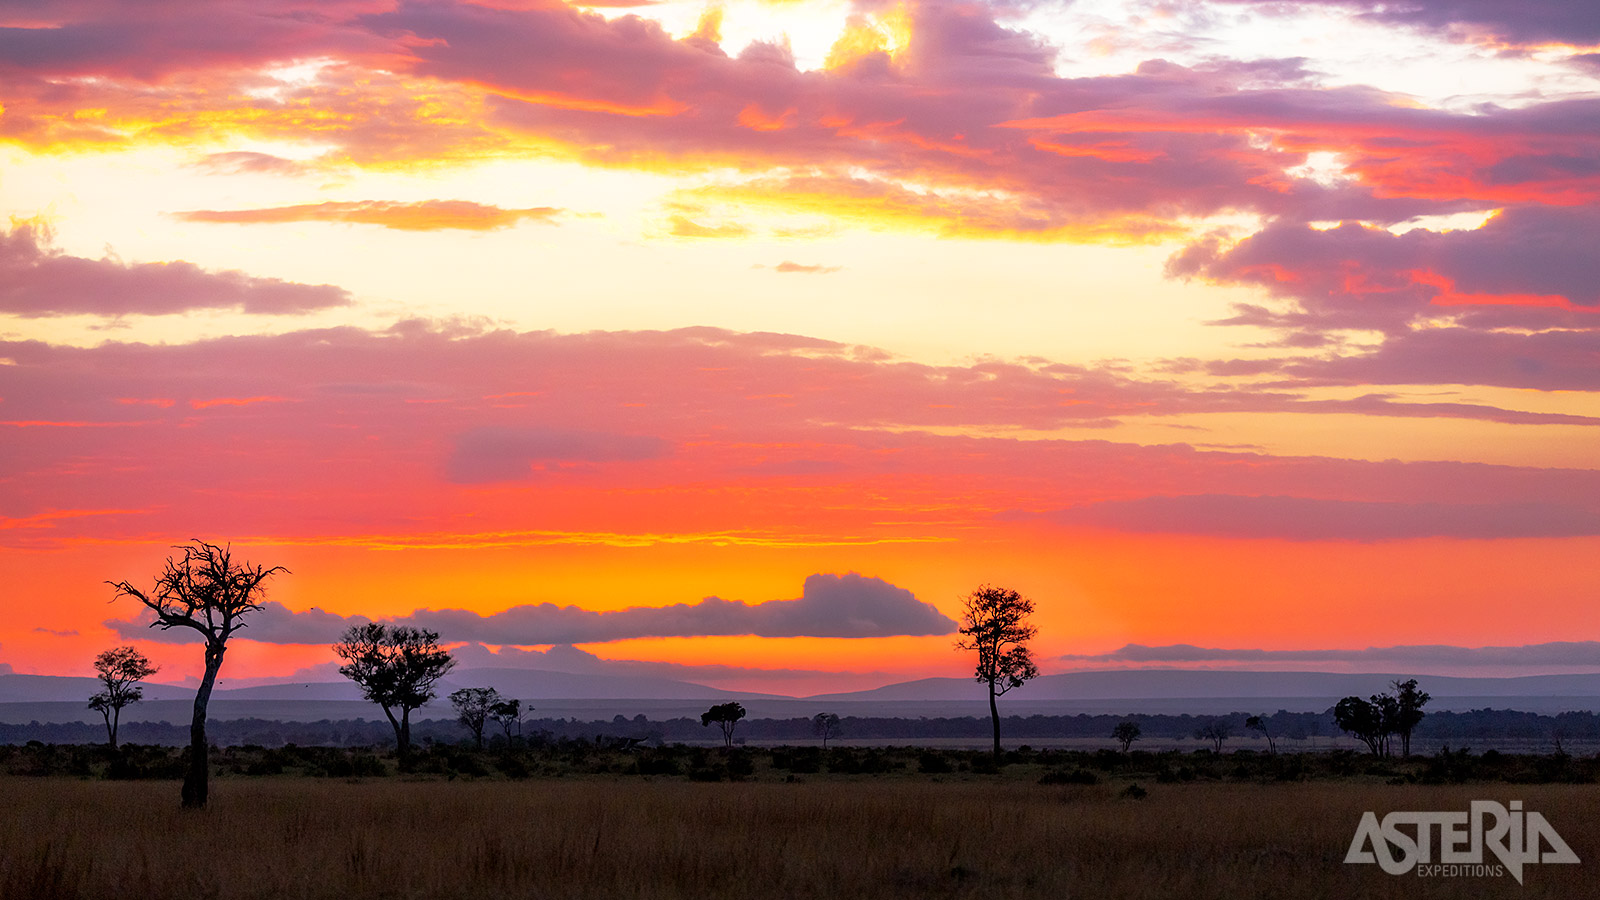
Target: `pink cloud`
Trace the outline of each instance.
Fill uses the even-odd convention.
[[[1404,3],[1389,3],[1378,0],[1297,0],[1289,4],[1275,0],[1212,0],[1219,3],[1256,6],[1270,13],[1290,13],[1307,7],[1328,6],[1348,9],[1367,19],[1387,25],[1414,26],[1475,39],[1489,39],[1521,45],[1567,44],[1573,46],[1592,46],[1600,42],[1600,18],[1592,6],[1580,0],[1524,0],[1511,4],[1490,0],[1414,0]]]
[[[1487,504],[1316,499],[1301,497],[1203,494],[1174,496],[1153,496],[1086,505],[1048,513],[1048,520],[1070,525],[1088,525],[1141,533],[1169,533],[1257,539],[1375,541],[1436,537],[1471,539],[1600,536],[1600,511],[1556,503],[1514,502]]]
[[[187,221],[217,223],[258,224],[318,221],[376,225],[397,230],[426,231],[453,229],[485,231],[508,228],[527,220],[551,225],[563,211],[552,207],[511,209],[459,200],[429,200],[415,202],[381,201],[326,202],[278,207],[231,210],[199,210],[174,213],[176,217]]]
[[[1591,361],[1600,344],[1600,217],[1586,208],[1515,207],[1499,213],[1479,229],[1441,232],[1417,229],[1398,235],[1383,229],[1349,223],[1327,231],[1280,221],[1226,249],[1214,242],[1199,241],[1169,261],[1169,273],[1182,277],[1200,276],[1217,282],[1252,284],[1293,303],[1286,311],[1245,304],[1222,323],[1280,329],[1289,345],[1315,346],[1330,332],[1346,329],[1378,330],[1386,335],[1377,350],[1322,359],[1253,364],[1307,381],[1355,384],[1485,384],[1546,389],[1594,389],[1598,384]]]
[[[32,318],[76,314],[111,316],[131,314],[171,314],[197,309],[235,308],[251,314],[293,314],[347,304],[348,293],[332,285],[308,285],[246,275],[236,271],[209,271],[186,261],[131,264],[108,258],[94,260],[66,255],[49,247],[49,232],[33,225],[21,225],[0,236],[0,312]]]
[[[1005,27],[984,7],[927,0],[909,5],[911,42],[893,57],[873,52],[835,70],[801,72],[781,46],[757,43],[731,56],[701,36],[676,41],[658,25],[633,16],[607,18],[560,3],[253,4],[246,29],[244,4],[214,3],[187,10],[175,28],[155,28],[168,7],[140,14],[120,3],[51,7],[38,14],[51,29],[0,29],[9,99],[0,131],[26,143],[214,138],[217,128],[268,137],[299,137],[313,121],[320,139],[340,147],[329,158],[376,162],[453,158],[526,140],[601,164],[696,171],[732,168],[762,179],[785,167],[820,173],[814,186],[850,198],[851,170],[899,191],[911,184],[950,191],[1007,192],[1017,216],[988,215],[964,223],[959,233],[1029,231],[1069,241],[1167,233],[1176,217],[1250,211],[1297,221],[1351,219],[1394,223],[1419,214],[1533,203],[1582,206],[1600,199],[1596,100],[1567,100],[1465,114],[1408,107],[1397,97],[1364,87],[1326,88],[1298,61],[1220,61],[1189,67],[1153,59],[1127,75],[1065,79],[1054,74],[1055,48],[1035,35]],[[239,100],[264,80],[251,67],[308,57],[332,60],[313,84],[272,83],[274,99]],[[1330,186],[1292,174],[1315,150],[1340,154],[1347,180]],[[1485,5],[1457,5],[1465,21],[1488,13]],[[71,115],[87,107],[113,110],[104,119]],[[948,211],[933,203],[920,212],[936,222]],[[1538,14],[1559,22],[1555,6],[1540,5]],[[253,157],[230,164],[279,166]]]
[[[928,366],[811,338],[698,329],[568,335],[435,329],[411,322],[384,333],[342,328],[154,346],[109,343],[85,349],[13,341],[0,347],[17,364],[0,367],[0,391],[7,420],[101,426],[10,428],[0,474],[11,487],[0,513],[19,517],[72,508],[140,511],[72,522],[72,533],[105,536],[205,533],[384,541],[389,533],[413,542],[535,540],[541,530],[566,536],[608,531],[705,533],[708,540],[760,539],[763,530],[786,535],[874,533],[879,515],[857,504],[862,489],[979,525],[996,509],[1046,510],[1154,495],[1235,494],[1381,503],[1540,504],[1600,510],[1600,473],[1487,466],[1290,458],[1182,445],[1142,447],[1099,441],[1010,440],[903,431],[906,426],[1049,428],[1114,421],[1118,416],[1240,411],[1467,417],[1526,424],[1594,424],[1594,420],[1455,403],[1407,403],[1381,394],[1349,401],[1309,400],[1286,390],[1200,389],[1042,361]],[[65,532],[58,522],[47,534],[14,529],[10,542],[54,541]],[[295,402],[211,403],[218,398],[286,398]],[[129,396],[171,399],[172,405],[125,404]]]
[[[827,266],[819,264],[802,264],[789,261],[784,261],[773,267],[777,273],[826,274],[841,271],[839,266]]]

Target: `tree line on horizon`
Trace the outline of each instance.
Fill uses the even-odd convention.
[[[174,548],[148,593],[126,581],[110,582],[118,597],[132,597],[156,614],[150,627],[191,629],[204,640],[204,671],[196,693],[190,728],[189,758],[181,794],[183,807],[205,807],[208,798],[207,709],[231,636],[246,625],[245,616],[261,607],[267,579],[289,570],[234,560],[231,548],[196,539]],[[408,769],[411,755],[411,713],[437,697],[437,684],[455,665],[437,631],[373,622],[349,627],[332,648],[343,662],[338,671],[361,688],[364,698],[380,706],[393,730],[402,771]],[[1034,611],[1033,601],[1010,589],[984,584],[965,596],[955,649],[976,652],[974,679],[985,686],[988,699],[992,753],[997,761],[1002,753],[998,698],[1039,675],[1029,644],[1038,631],[1027,619]],[[1397,736],[1402,755],[1409,756],[1411,735],[1429,698],[1413,680],[1394,683],[1394,694],[1343,698],[1332,712],[1339,727],[1363,741],[1376,756],[1389,756]],[[103,688],[88,705],[104,715],[111,748],[115,751],[121,710],[143,697],[138,682],[159,671],[136,647],[124,646],[104,651],[94,663]],[[499,724],[509,741],[512,727],[532,708],[500,695],[493,687],[468,687],[452,692],[448,699],[480,749],[488,722]],[[701,718],[702,728],[717,724],[725,747],[732,747],[736,727],[747,713],[736,701],[713,705]],[[814,733],[826,743],[841,732],[842,720],[834,713],[821,712],[810,720]],[[1220,718],[1200,726],[1193,737],[1211,741],[1219,753],[1232,729]],[[1111,733],[1125,751],[1141,736],[1138,723],[1120,722]],[[1263,732],[1274,754],[1277,749],[1269,718],[1250,716],[1245,727]]]
[[[1538,713],[1504,708],[1430,712],[1413,735],[1412,756],[1437,752],[1441,745],[1507,752],[1564,752],[1589,754],[1600,745],[1600,712]],[[1251,714],[1236,712],[1223,716],[1201,713],[1096,713],[1005,715],[1008,753],[1016,743],[1051,746],[1053,742],[1091,740],[1120,752],[1120,743],[1108,738],[1116,726],[1127,721],[1140,727],[1140,738],[1129,751],[1214,750],[1210,743],[1193,738],[1197,728],[1221,718],[1231,729],[1223,754],[1238,750],[1269,753],[1264,735],[1244,726]],[[501,753],[571,741],[610,744],[632,743],[641,749],[665,744],[703,742],[707,733],[699,716],[652,717],[642,714],[574,718],[536,713],[525,716],[508,741],[500,727],[486,727],[484,753]],[[213,748],[244,745],[367,748],[382,744],[394,752],[393,730],[385,717],[285,720],[262,718],[213,720],[207,729]],[[990,727],[987,716],[915,717],[841,715],[838,730],[830,735],[830,748],[837,739],[911,745],[981,742],[987,755]],[[1330,707],[1321,711],[1280,711],[1266,716],[1280,756],[1352,747],[1371,757],[1365,745],[1337,728]],[[0,744],[107,745],[107,731],[100,721],[36,722],[0,723]],[[733,744],[822,744],[812,717],[751,718],[741,720]],[[123,721],[118,744],[188,746],[188,721],[177,724],[144,720]],[[477,753],[471,732],[452,715],[413,721],[413,745],[461,744]]]

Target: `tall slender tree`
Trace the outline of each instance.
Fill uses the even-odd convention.
[[[366,698],[382,707],[396,734],[398,759],[402,770],[409,771],[411,762],[409,714],[436,697],[436,682],[452,668],[454,663],[447,651],[437,645],[439,633],[411,627],[369,623],[350,627],[333,649],[347,663],[338,670],[361,687]]]
[[[837,714],[824,712],[815,715],[812,719],[813,730],[822,740],[824,749],[826,749],[830,739],[838,736],[841,728],[841,720]]]
[[[142,687],[137,683],[160,671],[144,654],[131,645],[127,645],[106,650],[98,655],[94,664],[103,688],[89,699],[88,707],[102,713],[107,727],[109,747],[114,752],[118,750],[118,734],[120,714],[123,708],[142,699]]]
[[[958,650],[976,650],[978,657],[975,670],[975,680],[987,686],[993,736],[993,754],[998,761],[1001,751],[997,698],[1039,674],[1027,644],[1037,634],[1037,629],[1025,620],[1034,610],[1034,603],[1013,590],[983,584],[965,598],[962,622],[959,632],[963,637],[955,645]]]
[[[175,547],[182,555],[170,556],[150,592],[141,591],[128,582],[109,582],[120,596],[133,597],[157,615],[149,626],[166,630],[178,627],[195,630],[204,641],[204,670],[193,706],[189,759],[181,794],[184,808],[203,808],[208,800],[209,746],[206,737],[207,708],[225,653],[228,639],[247,624],[243,616],[261,607],[265,581],[276,573],[289,571],[280,566],[267,567],[234,560],[230,546],[221,546],[196,539],[187,544]]]
[[[1270,717],[1251,715],[1246,720],[1245,725],[1246,729],[1260,731],[1269,742],[1269,754],[1276,755],[1276,750],[1275,736],[1272,734]]]
[[[1428,703],[1431,698],[1427,692],[1419,690],[1416,678],[1404,681],[1396,680],[1391,683],[1396,701],[1395,720],[1394,724],[1396,732],[1401,739],[1402,757],[1409,757],[1412,732],[1425,716],[1422,707]]]

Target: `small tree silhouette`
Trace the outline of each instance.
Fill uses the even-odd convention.
[[[107,727],[109,747],[113,752],[118,750],[118,732],[120,713],[123,708],[142,699],[142,688],[136,683],[160,671],[158,667],[133,646],[129,645],[107,650],[98,655],[94,664],[104,688],[89,699],[88,707],[102,713]]]
[[[146,593],[126,582],[109,582],[120,596],[132,597],[157,614],[150,626],[166,630],[176,627],[190,628],[199,633],[205,642],[203,675],[194,702],[188,765],[181,792],[183,807],[203,808],[208,800],[209,746],[205,733],[208,704],[223,660],[228,639],[247,624],[242,619],[249,612],[260,609],[266,579],[279,572],[288,572],[282,567],[267,568],[243,562],[235,563],[231,555],[231,546],[221,546],[198,540],[173,548],[181,551],[181,557],[169,557],[152,590]]]
[[[1196,729],[1193,736],[1197,739],[1212,741],[1215,752],[1220,753],[1224,742],[1232,735],[1231,725],[1224,719],[1213,719]]]
[[[1429,694],[1418,689],[1417,679],[1410,679],[1403,682],[1398,680],[1391,683],[1396,701],[1396,719],[1394,723],[1396,733],[1400,736],[1403,757],[1409,757],[1411,736],[1414,729],[1426,715],[1421,709],[1431,698]]]
[[[515,699],[503,699],[493,704],[489,712],[489,717],[503,728],[508,746],[512,738],[512,727],[514,723],[520,726],[521,717],[523,712],[522,701]]]
[[[1013,590],[983,585],[964,598],[963,622],[958,632],[965,636],[955,644],[957,649],[978,651],[975,679],[987,686],[993,737],[993,753],[997,761],[1000,756],[1000,723],[996,701],[997,697],[1039,675],[1026,643],[1037,634],[1037,629],[1024,620],[1034,609],[1034,603]]]
[[[410,768],[410,742],[409,713],[436,697],[435,683],[453,667],[453,661],[447,651],[437,646],[438,634],[424,629],[370,623],[350,627],[333,649],[347,663],[339,668],[340,673],[360,685],[366,698],[383,709],[396,734],[397,753],[402,771]]]
[[[451,693],[448,698],[457,713],[458,721],[473,732],[477,749],[481,750],[483,746],[483,731],[496,706],[504,701],[493,687],[488,688],[463,688]]]
[[[1349,696],[1338,701],[1333,711],[1334,720],[1341,730],[1354,736],[1366,744],[1373,756],[1380,757],[1387,755],[1388,723],[1385,718],[1382,706],[1356,696]]]
[[[1275,739],[1270,730],[1270,724],[1268,719],[1258,715],[1252,715],[1247,718],[1245,724],[1246,729],[1260,731],[1269,742],[1269,753],[1276,755]]]
[[[702,726],[706,727],[714,722],[718,724],[724,739],[724,747],[731,747],[734,730],[738,721],[746,716],[746,711],[738,702],[728,702],[711,707],[701,718]]]
[[[1111,736],[1119,742],[1121,750],[1125,754],[1129,752],[1131,743],[1140,739],[1142,731],[1140,725],[1136,722],[1129,720],[1120,723],[1113,728]]]
[[[840,718],[835,713],[817,713],[812,719],[813,731],[822,739],[824,749],[826,749],[829,739],[839,735],[841,724]]]

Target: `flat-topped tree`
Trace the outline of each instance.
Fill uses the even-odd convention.
[[[706,727],[713,723],[717,723],[724,739],[725,748],[731,747],[735,728],[739,720],[746,716],[746,711],[742,705],[736,702],[731,701],[713,706],[706,712],[702,714],[702,727]]]
[[[409,714],[436,697],[436,682],[452,668],[454,663],[447,651],[437,645],[439,633],[411,627],[369,623],[350,627],[333,649],[347,663],[339,668],[340,673],[360,686],[366,699],[380,705],[396,733],[397,753],[402,770],[410,770]]]
[[[228,639],[247,624],[243,616],[261,607],[266,579],[277,573],[289,571],[279,565],[269,568],[232,559],[231,546],[220,546],[196,539],[189,544],[174,547],[182,556],[169,556],[151,591],[145,593],[128,582],[109,582],[120,596],[132,597],[154,612],[157,618],[149,626],[166,630],[178,627],[193,629],[204,639],[205,669],[194,701],[188,767],[182,787],[182,805],[187,808],[204,808],[208,797],[208,744],[205,731],[208,704],[224,657]]]
[[[503,728],[508,748],[511,744],[512,736],[512,726],[515,722],[520,731],[521,717],[524,711],[522,701],[518,699],[502,699],[492,705],[488,716]],[[527,707],[530,712],[533,707]]]
[[[104,715],[110,751],[117,752],[120,714],[123,708],[142,699],[142,687],[137,683],[160,671],[144,654],[131,645],[109,649],[99,654],[94,663],[102,689],[90,698],[88,707]]]

